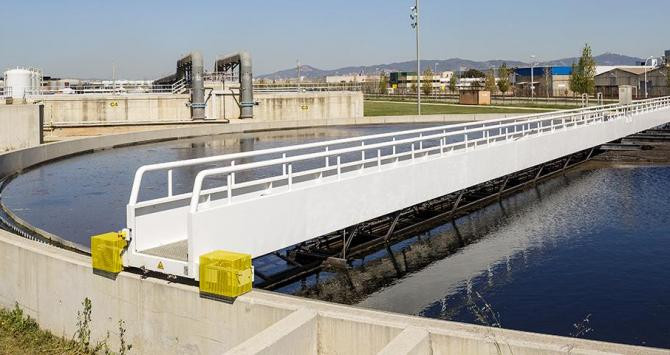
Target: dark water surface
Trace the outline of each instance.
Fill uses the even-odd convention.
[[[240,134],[230,134],[126,147],[77,156],[37,167],[18,176],[2,191],[2,203],[14,212],[17,216],[42,229],[71,241],[87,246],[91,235],[117,230],[126,227],[126,206],[128,202],[135,172],[142,165],[277,147],[319,141],[427,127],[432,125],[420,124],[383,125],[335,127],[289,130]],[[175,175],[175,194],[192,190],[196,170],[183,172],[187,176]],[[158,190],[165,187],[165,176],[145,176],[143,192],[161,194]]]
[[[405,277],[361,302],[362,306],[434,318],[493,325],[499,323],[506,328],[568,336],[579,335],[584,338],[666,348],[670,348],[670,167],[634,167],[572,172],[565,177],[558,177],[471,215],[460,219],[456,224],[459,233],[466,236],[479,235],[481,239],[415,273]],[[454,233],[454,228],[450,223],[429,232],[432,239],[443,233]]]
[[[585,338],[641,345],[670,348],[670,167],[633,167],[573,171],[562,177],[557,177],[470,215],[427,232],[428,239],[455,232],[467,236],[475,236],[477,241],[415,273],[406,276],[368,297],[361,305],[372,308],[473,323],[499,323],[505,328],[569,336],[578,333]],[[36,168],[16,177],[3,192],[1,201],[18,215],[36,226],[86,246],[90,235],[125,227],[125,211],[135,170],[145,164],[259,149],[299,143],[415,128],[416,124],[298,130],[209,137],[122,148],[74,157]],[[191,176],[175,180],[181,189],[188,189]]]

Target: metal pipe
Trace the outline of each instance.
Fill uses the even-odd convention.
[[[229,70],[239,66],[240,99],[239,101],[240,109],[240,119],[253,118],[253,107],[255,103],[253,102],[252,64],[251,55],[247,52],[243,51],[238,53],[222,57],[215,62],[215,71],[218,72]]]
[[[177,64],[176,80],[183,78],[191,84],[191,116],[193,120],[206,118],[205,107],[206,109],[203,75],[204,67],[202,55],[199,52],[195,51],[179,60]]]

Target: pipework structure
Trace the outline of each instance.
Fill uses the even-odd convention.
[[[197,51],[189,54],[178,61],[177,65],[176,80],[184,79],[191,87],[191,101],[190,105],[191,109],[191,116],[194,120],[206,118],[205,107],[206,109],[203,75],[204,67],[202,55]]]
[[[178,60],[177,63],[176,73],[167,76],[154,81],[154,84],[161,85],[172,85],[172,93],[180,93],[184,90],[190,87],[191,97],[189,105],[191,108],[191,118],[194,120],[206,119],[206,109],[204,82],[203,74],[204,70],[203,58],[200,52],[194,51]]]
[[[239,96],[240,115],[240,119],[253,118],[253,107],[255,104],[253,100],[252,63],[250,54],[242,50],[241,52],[225,56],[215,61],[214,72],[222,72],[233,71],[237,68],[239,68],[240,97]]]

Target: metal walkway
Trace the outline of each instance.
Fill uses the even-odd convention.
[[[640,101],[629,105],[610,105],[471,123],[427,128],[336,140],[144,166],[137,170],[127,210],[127,226],[130,243],[124,258],[125,265],[198,280],[198,256],[216,249],[246,253],[257,257],[433,199],[449,194],[670,122],[670,97]],[[192,178],[188,183],[189,191],[175,194],[175,176]]]

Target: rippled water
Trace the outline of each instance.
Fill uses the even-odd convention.
[[[477,212],[426,233],[431,239],[453,232],[477,241],[369,296],[361,305],[372,308],[473,323],[499,323],[506,328],[570,336],[580,331],[574,325],[580,324],[584,338],[670,348],[670,167],[635,167],[576,171],[547,181]],[[210,137],[122,148],[74,157],[38,167],[19,176],[3,191],[2,202],[31,224],[86,246],[90,235],[123,227],[125,223],[125,210],[135,170],[145,164],[382,132],[417,127],[400,125],[300,130]],[[192,175],[175,177],[178,188],[187,189]]]
[[[584,338],[670,348],[670,167],[636,167],[574,172],[542,184],[534,189],[504,200],[499,204],[459,220],[456,224],[459,233],[467,236],[480,234],[482,239],[370,296],[361,306],[435,318],[475,323],[494,324],[498,322],[506,328],[570,336],[581,332]],[[454,232],[452,224],[430,231],[432,237]]]

